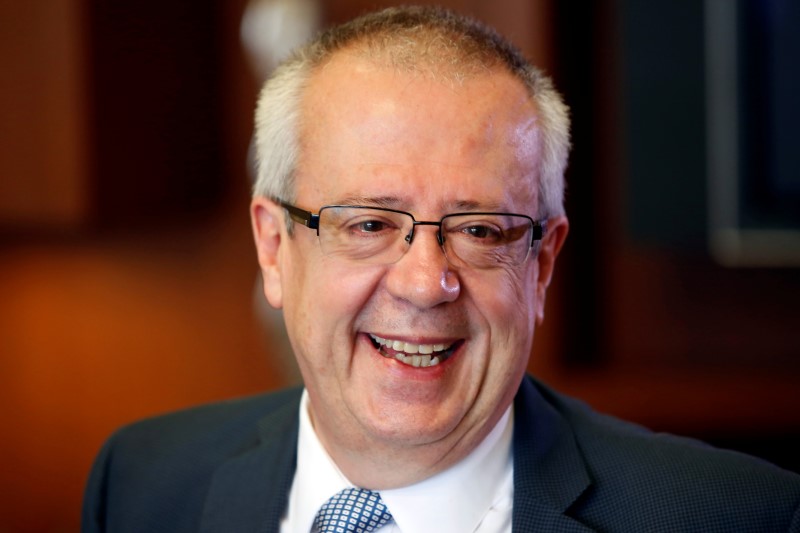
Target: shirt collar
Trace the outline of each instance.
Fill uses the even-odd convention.
[[[410,532],[431,530],[432,524],[436,524],[436,530],[442,533],[461,533],[475,530],[490,508],[501,499],[510,497],[513,490],[512,434],[513,424],[513,407],[509,407],[493,429],[475,450],[457,464],[442,472],[417,484],[397,489],[379,491],[400,530]],[[308,412],[308,393],[304,390],[300,403],[297,466],[289,502],[288,517],[296,531],[309,531],[318,508],[330,497],[345,488],[353,486],[338,468],[325,450],[314,431]]]
[[[513,407],[509,407],[487,437],[465,458],[445,471],[414,485],[398,489],[381,491],[381,495],[401,530],[407,532],[432,531],[432,524],[436,524],[435,531],[443,533],[459,533],[475,531],[487,513],[499,500],[509,497],[513,490],[513,468],[511,451]]]
[[[353,486],[341,472],[330,457],[319,440],[312,425],[308,411],[309,400],[307,392],[304,388],[300,402],[297,453],[297,466],[289,500],[288,517],[292,525],[291,531],[310,531],[315,516],[320,507],[332,496],[345,488]]]

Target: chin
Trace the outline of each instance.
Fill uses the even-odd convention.
[[[366,431],[376,440],[386,442],[392,446],[420,446],[444,441],[449,436],[454,434],[463,419],[463,415],[450,414],[449,416],[443,416],[436,417],[428,406],[414,408],[408,408],[399,410],[382,409],[381,412],[366,416],[362,424]]]

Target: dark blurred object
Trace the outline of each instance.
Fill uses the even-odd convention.
[[[628,234],[640,244],[691,252],[709,250],[713,259],[726,266],[800,267],[800,153],[796,148],[800,143],[800,102],[796,97],[800,88],[800,36],[796,30],[800,21],[800,4],[791,0],[712,0],[684,3],[647,3],[625,0],[621,1],[623,89],[629,160]]]
[[[222,100],[223,63],[218,2],[93,0],[85,2],[9,3],[3,7],[2,48],[4,52],[3,101],[0,105],[2,144],[0,171],[0,234],[15,237],[39,233],[79,233],[101,229],[159,227],[166,223],[188,220],[220,205],[227,180],[223,168],[224,134]]]
[[[564,291],[571,312],[563,334],[566,364],[631,371],[719,374],[720,381],[738,373],[784,376],[800,373],[800,339],[795,332],[800,320],[800,269],[778,268],[729,269],[714,263],[707,247],[707,154],[705,138],[706,108],[704,45],[706,14],[703,3],[645,3],[624,0],[614,3],[593,5],[584,25],[576,25],[569,6],[558,4],[556,15],[558,67],[556,80],[573,108],[575,147],[569,171],[568,211],[573,222],[560,275],[565,275]]]
[[[800,267],[800,153],[797,149],[800,144],[800,101],[796,98],[800,91],[800,34],[796,31],[800,23],[800,4],[792,0],[707,0],[705,13],[706,88],[709,188],[709,234],[711,250],[718,261],[729,266],[773,266]]]
[[[741,434],[740,435],[730,434],[711,435],[704,437],[706,441],[718,447],[740,451],[763,459],[785,469],[800,473],[800,456],[797,452],[800,448],[800,432],[792,433]]]
[[[104,225],[121,226],[158,224],[167,220],[178,220],[218,205],[224,184],[221,159],[223,129],[220,91],[221,51],[216,3],[179,0],[164,2],[157,0],[96,0],[89,3],[89,59],[90,132],[94,152],[91,165],[94,217]]]
[[[800,268],[727,268],[714,261],[708,246],[708,215],[707,76],[711,76],[705,58],[706,6],[716,2],[643,2],[622,0],[582,5],[579,19],[571,2],[555,3],[555,78],[572,109],[574,147],[568,172],[567,208],[572,227],[554,279],[560,299],[549,297],[546,327],[551,327],[555,304],[561,351],[556,365],[534,346],[533,371],[561,390],[584,399],[597,408],[661,431],[685,434],[762,456],[780,465],[796,470],[796,445],[800,427],[800,337],[796,334],[800,318]],[[745,2],[717,0],[735,7]]]
[[[797,115],[797,101],[781,96],[796,83],[797,69],[787,58],[800,53],[800,49],[777,50],[768,43],[791,42],[779,16],[799,16],[784,0],[762,2],[713,0],[702,3],[646,3],[624,0],[619,3],[621,110],[626,165],[620,168],[624,218],[617,239],[607,234],[600,236],[612,281],[608,286],[610,356],[624,358],[629,365],[638,362],[678,364],[766,372],[800,371],[800,339],[795,332],[800,319],[800,269],[793,269],[775,253],[769,253],[770,228],[790,228],[799,220],[800,204],[794,210],[765,205],[768,196],[787,203],[800,198],[777,189],[777,177],[792,173],[785,167],[795,164],[800,175],[796,149],[766,149],[767,143],[798,136],[796,124],[777,129],[779,114]],[[716,264],[708,246],[718,243],[721,234],[735,241],[715,255],[729,264],[750,264],[761,268],[731,269]],[[734,201],[732,218],[715,227],[717,205]],[[727,156],[718,149],[719,136],[734,136]],[[731,47],[723,59],[709,51],[727,43]],[[760,230],[749,234],[751,250],[741,248],[747,228]],[[716,94],[713,87],[725,86],[728,93]],[[783,247],[781,257],[786,260],[792,250]],[[796,247],[800,245],[800,228],[796,228]],[[756,194],[756,190],[774,189],[770,194]],[[727,126],[714,123],[714,119],[727,120]],[[738,70],[739,74],[730,80],[726,75]]]

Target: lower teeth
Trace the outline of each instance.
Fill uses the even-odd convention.
[[[389,354],[381,349],[380,352],[384,357],[395,359],[400,362],[415,367],[429,367],[438,365],[441,361],[439,355],[408,355],[401,353]]]
[[[395,359],[409,365],[416,367],[426,367],[438,365],[440,361],[439,356],[423,355],[410,355],[396,354]]]
[[[448,347],[444,344],[428,345],[418,345],[414,352],[408,353],[411,349],[408,344],[397,341],[391,341],[370,335],[370,339],[375,347],[383,357],[394,359],[404,364],[415,367],[429,367],[438,365],[452,354],[456,346],[455,344]]]

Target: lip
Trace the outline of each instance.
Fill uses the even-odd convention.
[[[439,344],[450,346],[463,339],[452,337],[432,337],[410,336],[399,335],[391,333],[381,333],[372,331],[374,332],[364,332],[365,335],[370,336],[370,335],[386,339],[396,340],[413,344],[430,344],[434,345]]]
[[[361,333],[362,340],[367,344],[373,354],[384,364],[396,372],[409,373],[419,376],[424,374],[429,376],[440,375],[448,367],[462,350],[465,343],[464,338],[406,336],[393,334]],[[373,337],[378,337],[412,344],[443,345],[449,348],[440,352],[432,352],[435,358],[437,353],[441,354],[438,362],[431,366],[415,366],[402,362],[395,357],[387,356],[376,343]],[[441,358],[442,352],[447,353],[446,357]]]

